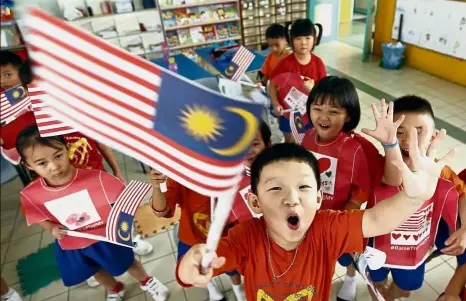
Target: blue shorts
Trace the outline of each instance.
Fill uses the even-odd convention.
[[[425,269],[425,265],[423,262],[417,269],[413,270],[406,270],[398,269],[382,268],[378,270],[369,270],[370,277],[373,282],[382,282],[386,280],[390,271],[393,278],[393,282],[401,289],[407,291],[412,291],[417,290],[421,288],[424,280]]]
[[[290,123],[289,119],[284,116],[279,116],[278,120],[279,122],[279,128],[281,132],[286,133],[291,133],[291,130]]]
[[[178,251],[177,262],[187,253],[192,246],[190,246],[180,241],[178,243]],[[235,269],[234,271],[225,273],[229,276],[234,276],[239,274]]]
[[[133,249],[105,242],[98,242],[92,245],[82,249],[72,250],[63,250],[56,240],[55,245],[55,252],[59,270],[65,286],[71,286],[79,284],[85,281],[96,273],[101,268],[105,270],[115,277],[123,274],[131,267],[135,259]]]
[[[438,230],[435,243],[437,249],[435,253],[438,254],[442,255],[443,254],[440,250],[446,247],[445,242],[448,238],[449,238],[450,234],[449,228],[446,222],[442,219],[440,219]],[[466,252],[464,252],[464,253],[458,256],[457,257],[458,266],[461,266],[466,263]]]
[[[338,258],[338,263],[343,266],[346,267],[351,265],[352,263],[353,265],[353,258],[350,254],[346,253],[342,255],[341,255],[339,259]]]

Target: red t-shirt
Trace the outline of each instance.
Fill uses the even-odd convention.
[[[319,301],[327,301],[330,297],[331,285],[337,259],[344,253],[363,252],[362,220],[364,212],[359,210],[339,212],[335,211],[322,210],[317,212],[305,238],[299,247],[296,260],[290,270],[275,282],[268,260],[268,244],[266,234],[266,227],[263,219],[254,219],[240,223],[229,231],[227,237],[221,239],[216,254],[226,258],[226,264],[220,269],[215,271],[216,276],[235,269],[244,276],[244,287],[247,300],[291,300],[302,301],[306,300]],[[273,269],[277,275],[281,274],[290,266],[296,250],[286,251],[270,240]]]
[[[72,133],[63,135],[67,145],[69,158],[71,163],[76,167],[84,169],[90,169],[103,170],[104,168],[102,157],[98,149],[96,141],[86,136],[79,132]]]
[[[31,183],[21,191],[21,203],[25,212],[26,220],[29,226],[47,220],[64,226],[71,230],[80,231],[105,237],[106,233],[105,227],[111,209],[111,205],[116,201],[119,195],[125,188],[124,184],[117,178],[102,171],[75,169],[71,182],[61,187],[52,187],[48,186],[43,178],[39,178]],[[59,241],[61,248],[65,250],[72,249],[81,249],[96,243],[96,240],[67,236]]]
[[[309,63],[305,65],[300,64],[296,58],[294,54],[290,54],[280,62],[280,63],[274,70],[271,75],[272,80],[277,76],[284,73],[289,73],[296,74],[303,77],[307,77],[314,80],[315,84],[322,78],[327,76],[327,74],[324,63],[317,55],[311,54],[311,59]],[[282,89],[279,84],[278,91],[278,98],[281,106],[288,108],[284,101],[285,98],[290,89]],[[286,86],[286,83],[282,83],[281,82],[282,86]]]
[[[319,168],[321,175],[321,186],[324,196],[321,209],[343,210],[345,206],[350,198],[361,204],[368,200],[370,187],[370,178],[365,154],[360,144],[347,134],[342,132],[338,136],[334,141],[325,144],[318,142],[315,128],[307,132],[302,144],[307,149],[311,151],[318,160]]]

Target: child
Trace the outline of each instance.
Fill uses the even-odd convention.
[[[55,251],[58,265],[63,282],[67,286],[77,285],[92,276],[108,290],[107,301],[121,301],[124,294],[124,286],[113,277],[127,272],[140,282],[141,289],[151,294],[155,301],[167,300],[168,289],[154,277],[149,277],[140,262],[134,258],[133,251],[129,248],[109,243],[74,237],[65,235],[61,230],[65,228],[64,224],[73,225],[75,229],[98,235],[105,236],[105,225],[112,205],[124,188],[124,184],[118,179],[100,170],[90,170],[76,169],[70,164],[64,139],[60,136],[44,138],[40,136],[37,128],[33,126],[22,131],[16,140],[16,147],[26,167],[34,171],[40,177],[21,191],[21,201],[28,224],[38,224],[57,238]],[[81,212],[86,215],[87,219],[72,219],[76,212]],[[71,195],[80,194],[79,198]],[[77,225],[78,220],[81,224]]]
[[[160,184],[165,180],[164,176],[153,170],[151,172],[151,180],[153,185],[152,208],[157,216],[162,217],[168,217],[173,216],[177,203],[181,208],[181,218],[179,227],[178,260],[194,245],[205,242],[207,236],[211,215],[210,198],[199,194],[181,185],[170,179],[167,180],[167,192],[164,194],[160,192]],[[270,144],[270,139],[271,133],[266,123],[262,122],[260,132],[257,136],[250,154],[246,160],[245,165],[250,165],[260,151]],[[241,279],[239,274],[233,268],[226,273],[231,277],[234,292],[238,301],[246,300],[241,285]],[[213,281],[210,281],[207,287],[209,292],[210,300],[223,300],[223,297]],[[240,202],[244,202],[241,198]],[[230,222],[234,222],[233,218]]]
[[[281,74],[288,73],[297,74],[304,78],[303,87],[305,91],[310,92],[313,87],[319,80],[327,75],[324,64],[321,59],[312,53],[315,44],[316,30],[311,20],[307,19],[298,19],[292,24],[290,32],[291,44],[294,54],[288,56],[282,60],[277,68],[275,68],[271,75],[272,80],[270,84],[269,92],[275,115],[279,117],[279,126],[285,137],[285,142],[292,142],[293,138],[289,124],[289,120],[281,114],[282,109],[288,109],[284,100],[289,90],[281,88],[276,84],[272,82],[274,78]],[[279,83],[283,86],[286,83]]]
[[[411,146],[413,133],[417,133],[416,137],[418,138],[420,147],[424,147],[430,143],[438,134],[435,130],[434,114],[431,106],[429,102],[421,97],[413,96],[404,96],[397,99],[393,102],[393,106],[394,118],[403,120],[397,131],[392,133],[388,139],[391,145],[385,147],[385,150],[394,151],[398,152],[399,161],[403,160],[407,166],[412,167],[412,162],[409,150]],[[409,296],[410,292],[419,289],[422,285],[424,278],[425,262],[424,262],[414,269],[399,269],[395,268],[389,269],[385,268],[375,271],[370,271],[372,278],[379,290],[384,291],[387,299],[392,300],[397,298]],[[466,190],[464,184],[448,166],[443,166],[440,178],[446,179],[454,185],[459,196],[459,215],[463,225],[452,235],[458,239],[448,239],[448,228],[445,222],[441,220],[438,227],[437,238],[437,247],[441,243],[444,245],[445,240],[449,244],[448,248],[440,247],[443,251],[458,251],[454,254],[463,254],[458,257],[459,266],[465,263],[464,245],[461,247],[461,242],[466,240],[466,228],[463,221],[466,220]],[[440,181],[436,188],[436,194],[440,194],[438,198],[446,199],[450,195],[441,191],[443,186]],[[371,160],[371,168],[379,169],[383,168],[383,157],[378,160]],[[392,179],[399,179],[399,182],[393,186],[401,185],[401,176],[398,170],[392,169],[390,171]],[[387,277],[391,271],[393,278],[393,282],[390,287],[386,290]],[[375,191],[375,196],[393,188],[386,186]],[[429,234],[423,241],[431,239]],[[437,224],[437,221],[432,220],[432,224]],[[374,113],[378,116],[378,111]]]
[[[1,278],[0,287],[0,293],[1,301],[22,301],[22,300],[20,296],[14,289],[10,288],[9,288],[7,284],[3,278]]]
[[[214,259],[206,273],[201,272],[201,261],[205,251],[205,245],[196,245],[189,250],[179,263],[176,274],[178,282],[185,286],[189,285],[204,286],[215,275],[237,268],[245,278],[245,292],[248,300],[302,300],[306,299],[329,300],[332,280],[336,261],[343,253],[363,252],[363,237],[371,237],[387,233],[400,224],[420,207],[423,200],[433,194],[432,184],[436,183],[443,159],[437,163],[412,147],[411,157],[416,163],[416,172],[412,172],[402,165],[398,167],[403,169],[403,183],[408,184],[405,190],[383,203],[365,211],[358,210],[346,211],[318,210],[323,202],[320,187],[320,175],[317,161],[311,152],[300,146],[293,144],[278,144],[264,150],[255,160],[251,169],[251,193],[248,200],[254,212],[264,216],[260,219],[253,219],[241,223],[230,230],[227,237],[221,238],[217,250],[218,258]],[[423,185],[416,185],[417,181],[422,181]]]
[[[1,69],[0,76],[0,83],[1,91],[7,90],[21,84],[19,72],[20,67],[23,63],[21,57],[14,53],[9,51],[0,51],[0,65]]]
[[[267,57],[262,67],[261,71],[263,75],[261,81],[264,86],[266,86],[271,77],[271,75],[282,59],[288,56],[291,52],[286,49],[287,43],[287,32],[286,28],[282,25],[278,24],[271,24],[267,29],[265,34],[268,45],[270,49],[270,53]]]

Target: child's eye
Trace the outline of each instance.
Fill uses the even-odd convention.
[[[45,166],[45,162],[41,162],[37,164],[37,165],[42,167]]]
[[[303,185],[299,186],[299,189],[308,189],[312,188],[308,185]]]
[[[321,109],[317,107],[313,107],[312,110],[317,111],[321,111]]]
[[[268,190],[269,191],[279,191],[283,189],[280,187],[273,187]]]
[[[58,159],[59,159],[64,155],[62,154],[57,154],[55,158]]]
[[[334,114],[335,115],[340,113],[337,111],[330,111],[331,114]]]

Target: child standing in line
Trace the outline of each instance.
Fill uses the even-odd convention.
[[[124,188],[124,184],[117,178],[99,170],[89,170],[77,169],[72,166],[67,156],[66,142],[60,136],[41,138],[37,127],[33,126],[22,131],[16,140],[16,147],[26,167],[34,171],[40,177],[21,191],[21,201],[28,225],[38,224],[57,238],[55,251],[58,265],[63,282],[67,286],[77,285],[94,275],[95,279],[108,290],[107,301],[119,301],[123,299],[124,293],[124,285],[113,278],[127,272],[140,282],[141,289],[151,294],[155,301],[165,301],[168,295],[168,289],[157,279],[148,275],[139,261],[134,258],[134,254],[132,249],[114,244],[69,236],[65,235],[61,230],[67,227],[73,230],[81,231],[106,237],[105,230],[106,223],[112,205]]]
[[[329,300],[336,260],[344,253],[363,252],[363,238],[381,235],[397,227],[422,205],[423,200],[433,195],[440,170],[445,160],[451,157],[451,153],[437,163],[431,158],[427,157],[424,150],[420,151],[416,144],[411,147],[410,157],[416,164],[416,172],[411,172],[403,163],[397,167],[403,170],[403,183],[407,188],[395,196],[369,210],[334,211],[330,210],[318,210],[322,203],[320,174],[317,161],[311,152],[296,144],[278,144],[264,150],[255,160],[251,169],[251,193],[248,199],[255,213],[264,215],[261,219],[253,219],[243,222],[231,229],[226,237],[221,238],[216,253],[218,257],[213,260],[208,271],[202,271],[201,262],[207,247],[202,244],[193,246],[179,262],[176,274],[178,282],[184,286],[195,285],[199,287],[205,286],[214,275],[236,268],[244,275],[247,300]],[[436,141],[429,150],[435,149]]]
[[[261,69],[263,76],[261,80],[262,83],[265,87],[271,78],[272,73],[283,59],[287,57],[290,53],[292,52],[286,49],[287,43],[287,30],[283,25],[279,24],[271,24],[267,29],[265,34],[268,45],[270,49],[270,54],[267,56]]]
[[[303,88],[309,94],[315,83],[327,75],[325,67],[321,59],[312,53],[315,45],[316,34],[316,30],[311,20],[307,19],[298,19],[292,24],[290,32],[290,40],[293,51],[293,54],[288,56],[281,61],[277,68],[275,68],[271,75],[271,81],[269,89],[269,93],[274,110],[274,114],[279,117],[279,126],[285,138],[285,142],[293,142],[293,138],[288,118],[282,115],[281,111],[289,108],[284,100],[290,89],[284,89],[272,82],[274,78],[281,74],[288,73],[297,74],[303,78]],[[283,86],[287,83],[279,83]]]

